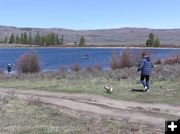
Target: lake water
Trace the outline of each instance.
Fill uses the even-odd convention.
[[[18,58],[24,53],[34,51],[38,53],[42,62],[42,66],[44,70],[53,70],[58,69],[60,65],[63,65],[68,67],[74,64],[79,64],[83,67],[90,65],[100,64],[104,69],[106,69],[110,68],[110,61],[113,50],[114,51],[121,53],[123,49],[117,48],[12,48],[1,48],[0,51],[0,64],[1,68],[6,69],[8,63],[14,64],[15,65]],[[180,49],[178,48],[176,49],[131,49],[134,54],[138,54],[144,51],[148,51],[150,53],[152,60],[156,60],[160,58],[164,58],[177,55],[180,55]],[[81,58],[85,55],[89,55],[89,59],[83,58]]]

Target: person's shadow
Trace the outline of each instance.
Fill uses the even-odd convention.
[[[139,92],[145,92],[144,89],[133,89],[130,91]]]

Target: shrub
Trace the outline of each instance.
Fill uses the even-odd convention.
[[[100,71],[102,71],[102,66],[100,64],[96,64],[95,66],[95,70]]]
[[[67,66],[61,65],[60,65],[58,70],[58,74],[61,76],[63,77],[61,78],[65,78],[68,71],[69,70],[65,67]]]
[[[111,67],[113,70],[118,69],[124,68],[127,67],[132,67],[133,65],[133,64],[130,51],[128,50],[130,49],[127,49],[123,51],[122,54],[118,54],[115,50],[112,54],[111,61]]]
[[[69,70],[65,67],[67,66],[61,65],[60,64],[58,71],[58,72],[63,73],[65,73]]]
[[[38,54],[34,52],[29,52],[31,53],[26,53],[21,56],[18,60],[16,64],[17,71],[20,73],[36,73],[41,71],[41,67],[39,58]]]
[[[81,70],[81,68],[80,64],[73,64],[70,68],[71,70],[77,72]]]
[[[158,64],[156,65],[162,64],[162,60],[160,59],[159,59],[153,64]]]
[[[174,57],[165,59],[161,62],[163,62],[163,64],[167,64],[172,65],[176,63],[180,63],[180,56],[178,56]]]
[[[97,64],[93,66],[90,65],[86,67],[86,71],[92,73],[97,73],[98,71],[102,71],[102,66],[99,64]]]
[[[31,96],[27,97],[27,98],[26,102],[27,100],[27,105],[35,105],[40,106],[42,103],[42,101],[41,101],[39,96]]]
[[[0,74],[4,74],[4,71],[2,67],[0,67]]]
[[[86,67],[86,71],[89,72],[93,73],[94,71],[94,67],[90,65]]]

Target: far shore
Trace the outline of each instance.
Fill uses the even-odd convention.
[[[106,49],[112,48],[116,49],[117,48],[122,49],[126,48],[135,49],[180,49],[180,45],[172,45],[174,46],[167,45],[163,45],[160,47],[147,47],[135,45],[129,46],[131,45],[127,46],[129,45],[125,46],[127,45],[88,45],[85,47],[81,47],[70,45],[56,46],[58,45],[54,46],[39,46],[35,45],[29,46],[31,45],[15,44],[0,44],[0,49],[7,48],[86,48],[90,49],[105,48],[105,49],[108,48]]]

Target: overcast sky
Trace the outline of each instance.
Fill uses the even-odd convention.
[[[180,28],[180,0],[0,0],[0,25],[6,25],[22,27],[34,27],[49,28],[56,27],[60,28],[77,29],[105,29],[109,28],[132,27],[160,28]]]

